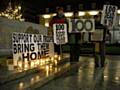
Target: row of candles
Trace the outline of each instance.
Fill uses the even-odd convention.
[[[46,69],[52,68],[52,66],[54,66],[58,65],[61,60],[61,56],[57,55],[52,56],[54,57],[48,57],[40,59],[28,61],[29,60],[25,59],[24,62],[20,60],[20,61],[17,62],[17,66],[18,68],[16,69],[21,70],[26,70],[31,69],[36,67],[40,67],[38,66],[42,67],[46,67]]]

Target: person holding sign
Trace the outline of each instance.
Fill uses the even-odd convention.
[[[71,38],[69,42],[70,42],[70,62],[74,62],[79,61],[80,51],[80,45],[81,33],[79,32],[71,32],[69,36],[69,38]],[[73,15],[72,20],[79,19],[78,15],[78,11],[75,11],[74,13],[74,17]],[[73,29],[73,31],[74,31],[74,30]],[[72,39],[74,40],[71,40]],[[72,41],[74,42],[71,42]]]
[[[100,19],[101,19],[101,13],[99,13],[99,15],[95,15],[94,18],[95,19],[95,29],[96,29],[96,32],[103,31],[103,33],[101,33],[102,34],[102,39],[99,40],[99,39],[97,41],[94,41],[95,44],[95,54],[94,55],[95,56],[95,68],[101,67],[101,68],[105,66],[105,39],[106,39],[106,31],[107,31],[107,27],[106,27],[100,23]],[[97,35],[97,34],[96,34]],[[97,37],[97,36],[96,37]]]
[[[60,44],[62,44],[66,41],[65,38],[67,37],[63,36],[67,33],[65,33],[63,27],[66,28],[67,26],[67,20],[65,16],[63,11],[63,7],[59,7],[58,9],[57,7],[57,15],[52,18],[49,24],[51,26],[49,27],[53,29],[50,30],[54,30],[53,31],[52,35],[54,36],[54,44],[55,42],[54,46],[54,50],[57,55],[60,55],[61,51],[60,48]],[[55,30],[57,31],[54,31]]]

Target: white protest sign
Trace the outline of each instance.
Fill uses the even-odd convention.
[[[101,24],[102,24],[106,26],[110,29],[112,29],[115,24],[116,20],[117,10],[118,9],[117,6],[111,5],[104,5],[103,10],[103,12],[101,20]]]
[[[59,44],[66,44],[68,42],[67,29],[67,25],[65,24],[53,24],[54,38],[54,43]]]
[[[50,43],[52,42],[52,38],[47,37],[49,36],[44,36],[39,34],[35,34],[19,33],[13,33],[12,36],[12,41],[13,57],[13,62],[16,67],[17,63],[17,62],[21,60],[21,61],[25,61],[25,60],[29,61],[32,60],[41,59],[41,58],[50,56],[50,52],[52,53],[50,49],[53,47],[50,48]],[[52,51],[54,51],[53,49]]]
[[[74,32],[72,33],[83,32],[94,32],[95,28],[95,24],[94,19],[69,19],[69,33],[70,33]]]

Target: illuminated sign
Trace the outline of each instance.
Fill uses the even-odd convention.
[[[69,33],[75,32],[73,33],[82,32],[93,32],[95,29],[94,19],[69,19]]]
[[[12,41],[13,55],[14,65],[16,66],[18,61],[24,61],[28,60],[27,61],[39,59],[50,56],[51,53],[49,53],[50,49],[50,42],[52,42],[52,38],[48,37],[49,36],[44,36],[39,34],[35,34],[21,33],[13,33],[12,36]]]
[[[64,44],[68,42],[67,29],[67,25],[65,24],[53,24],[54,36],[54,43],[59,44]]]

